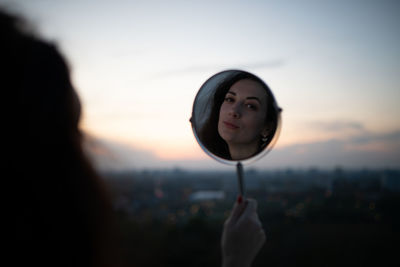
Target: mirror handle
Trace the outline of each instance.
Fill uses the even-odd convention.
[[[236,166],[237,174],[238,178],[239,194],[241,196],[244,198],[245,193],[243,177],[243,164],[242,166],[241,162],[238,162]]]

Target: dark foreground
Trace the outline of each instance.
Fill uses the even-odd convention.
[[[263,173],[252,171],[246,173],[247,196],[257,199],[259,216],[267,233],[267,241],[252,266],[398,266],[400,261],[398,257],[400,238],[400,194],[398,190],[400,176],[398,171],[371,171],[347,172],[340,170],[326,172],[312,170],[304,172],[289,171]],[[133,266],[220,266],[220,239],[223,224],[236,198],[236,183],[234,173],[186,172],[177,170],[169,172],[138,172],[105,174],[106,180],[110,186],[121,232],[125,256]],[[212,192],[203,198],[199,197],[199,192]]]

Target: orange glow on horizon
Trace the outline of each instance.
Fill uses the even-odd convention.
[[[387,152],[394,152],[396,151],[398,146],[393,146],[393,144],[381,142],[372,142],[374,143],[358,144],[352,144],[345,146],[346,150],[353,151],[360,151],[373,153],[382,152],[386,153]]]

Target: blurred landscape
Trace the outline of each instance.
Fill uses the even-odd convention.
[[[330,170],[313,169],[299,170],[288,169],[276,171],[263,171],[248,169],[245,173],[245,184],[247,197],[257,199],[260,219],[267,233],[267,241],[252,266],[396,266],[399,262],[397,253],[400,236],[399,224],[400,192],[400,171],[387,169],[377,170],[348,170],[337,168]],[[223,223],[227,217],[237,196],[237,183],[235,171],[189,171],[181,169],[174,170],[110,172],[104,172],[103,176],[110,189],[114,207],[118,215],[118,225],[122,234],[123,248],[129,263],[136,266],[221,266],[220,245]]]

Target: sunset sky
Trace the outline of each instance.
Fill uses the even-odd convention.
[[[105,160],[104,166],[127,168],[157,168],[180,167],[200,168],[221,166],[205,154],[196,142],[189,123],[193,101],[201,85],[212,75],[226,69],[241,69],[252,72],[264,80],[273,91],[278,103],[283,109],[281,134],[276,146],[267,156],[252,164],[253,168],[266,169],[293,167],[312,167],[331,168],[338,166],[352,168],[369,167],[373,168],[400,167],[400,1],[378,1],[359,0],[313,1],[100,1],[78,0],[61,1],[43,0],[28,1],[18,0],[0,0],[0,5],[26,17],[40,35],[57,44],[69,63],[74,84],[81,98],[84,110],[82,128],[111,153],[98,149],[100,154],[111,155],[112,160]]]

